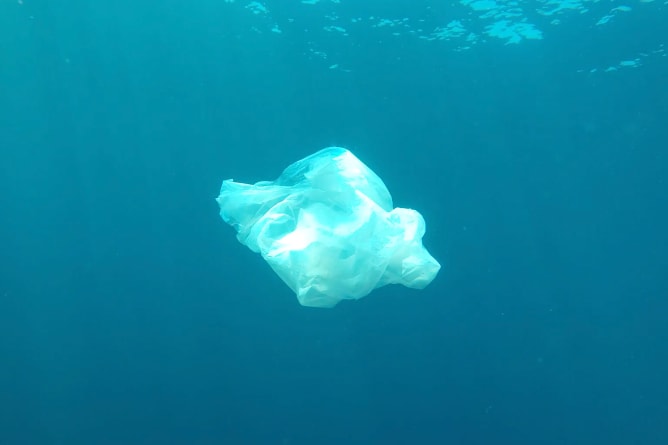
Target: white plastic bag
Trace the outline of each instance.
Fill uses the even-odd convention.
[[[239,241],[260,254],[294,292],[302,306],[333,307],[341,300],[362,298],[378,287],[396,283],[420,289],[428,285],[438,273],[440,265],[421,244],[426,222],[416,210],[400,208],[393,209],[392,199],[382,180],[348,150],[331,146],[288,166],[276,181],[264,181],[251,185],[224,180],[218,199],[222,219],[237,231]]]

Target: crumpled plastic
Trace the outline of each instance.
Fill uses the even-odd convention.
[[[422,289],[434,279],[441,266],[422,245],[426,222],[416,210],[393,207],[391,195],[381,179],[347,149],[330,146],[288,166],[276,181],[262,181],[252,185],[224,180],[217,200],[222,219],[236,230],[240,242],[261,255],[277,274],[295,293],[301,305],[313,307],[333,307],[342,300],[360,299],[375,289],[388,284],[401,284],[411,288]]]

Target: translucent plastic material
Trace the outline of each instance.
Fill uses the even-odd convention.
[[[362,298],[376,288],[393,283],[420,289],[428,285],[438,273],[440,265],[421,244],[426,222],[416,210],[393,207],[391,195],[380,178],[348,150],[331,146],[288,166],[276,181],[262,181],[253,185],[224,180],[218,199],[222,219],[237,231],[239,241],[261,255],[286,284],[294,291],[301,305],[316,307],[334,307],[340,300]]]

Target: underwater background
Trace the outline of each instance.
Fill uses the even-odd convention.
[[[0,445],[45,444],[648,444],[668,444],[668,300],[668,56],[668,5],[660,1],[344,1],[163,1],[3,0],[0,9]],[[421,292],[392,285],[331,309],[305,308],[257,254],[237,242],[234,231],[220,219],[215,198],[224,179],[252,182],[275,179],[288,164],[332,144],[349,148],[385,181],[397,206],[416,208],[427,220],[426,247],[443,266],[436,280]]]

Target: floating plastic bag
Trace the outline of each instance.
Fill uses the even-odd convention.
[[[263,257],[280,277],[296,294],[301,305],[315,307],[334,307],[340,300],[362,298],[378,287],[394,283],[420,289],[428,285],[438,273],[440,265],[423,246],[421,239],[425,232],[425,221],[415,209],[393,208],[391,195],[380,178],[348,150],[330,146],[288,166],[276,181],[264,181],[251,185],[224,180],[217,200],[222,218],[238,232],[238,240]]]

